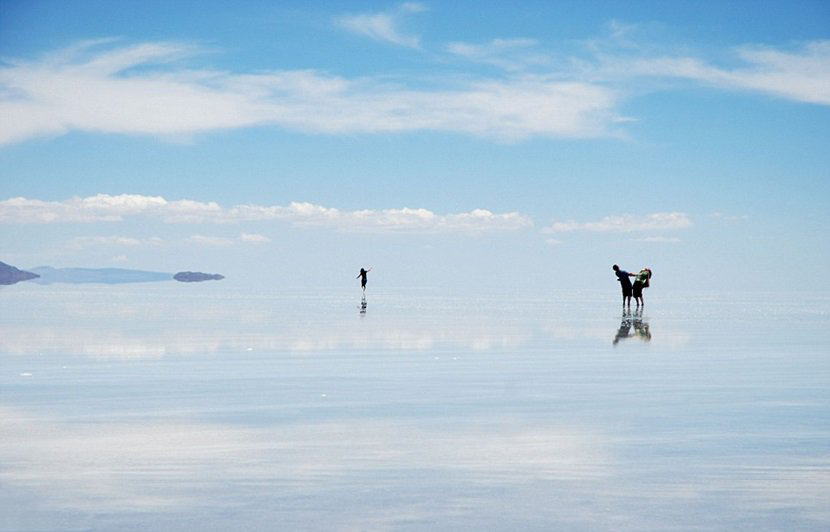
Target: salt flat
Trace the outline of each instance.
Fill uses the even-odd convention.
[[[826,529],[830,524],[830,356],[830,294],[710,294],[648,293],[645,312],[622,313],[616,291],[565,291],[540,294],[449,294],[423,289],[369,292],[364,314],[359,291],[247,290],[228,285],[182,286],[173,283],[148,286],[15,285],[0,293],[0,530],[227,529],[343,530],[356,529],[433,530],[483,529],[550,530]]]

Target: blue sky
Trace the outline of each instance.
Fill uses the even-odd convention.
[[[653,268],[656,288],[827,289],[830,184],[830,5],[826,2],[387,2],[2,2],[0,12],[0,260],[25,268],[39,265],[218,271],[233,279],[269,279],[288,286],[349,286],[361,266],[373,266],[372,287],[521,288],[540,291],[561,287],[616,289],[609,265]]]

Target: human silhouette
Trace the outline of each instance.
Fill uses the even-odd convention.
[[[616,263],[612,268],[620,283],[622,291],[623,304],[623,308],[627,307],[630,308],[630,303],[632,295],[632,284],[629,277],[635,275],[621,269]]]
[[[652,274],[651,270],[648,268],[644,268],[636,275],[632,290],[633,295],[638,309],[642,305],[644,308],[643,289],[649,287]]]
[[[355,278],[360,278],[361,280],[361,286],[363,291],[365,292],[367,283],[367,275],[370,270],[371,272],[371,266],[368,270],[361,268],[359,275]]]

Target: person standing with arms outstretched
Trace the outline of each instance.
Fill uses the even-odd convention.
[[[355,278],[360,278],[361,280],[361,286],[363,291],[365,292],[366,288],[367,280],[367,275],[370,270],[371,272],[371,266],[368,270],[361,268],[359,275]]]
[[[614,264],[612,268],[614,271],[621,285],[623,301],[623,309],[627,305],[630,310],[630,302],[632,295],[632,284],[629,277],[635,275],[620,269],[618,265]]]

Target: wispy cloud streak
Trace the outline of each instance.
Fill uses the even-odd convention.
[[[744,46],[733,50],[732,54],[739,64],[731,67],[719,66],[702,58],[688,55],[639,56],[619,55],[612,52],[602,55],[592,76],[604,80],[664,78],[697,82],[713,88],[762,93],[793,101],[830,106],[830,40],[820,40],[806,43],[801,46],[785,50],[761,46]]]
[[[328,134],[402,132],[429,130],[460,133],[514,141],[531,136],[592,137],[607,135],[618,119],[615,110],[617,102],[613,91],[600,85],[527,76],[504,79],[479,78],[447,88],[415,89],[370,78],[348,79],[310,70],[265,72],[254,74],[186,69],[178,60],[196,53],[193,46],[170,43],[149,43],[111,48],[111,43],[91,42],[33,62],[14,62],[0,69],[0,145],[45,135],[60,135],[72,131],[81,131],[178,137],[217,130],[266,125],[307,132]]]
[[[76,237],[72,239],[67,243],[67,247],[75,250],[79,250],[91,247],[136,247],[144,245],[161,245],[164,241],[158,237],[154,237],[146,239],[141,239],[133,237],[121,236],[86,236],[82,237]]]
[[[830,40],[819,40],[788,49],[754,46],[743,46],[733,51],[738,65],[721,66],[690,54],[658,55],[633,47],[589,47],[582,56],[558,57],[532,39],[496,39],[483,44],[452,43],[444,47],[445,54],[502,67],[506,73],[484,76],[460,70],[444,84],[425,86],[420,79],[379,77],[346,78],[314,70],[275,70],[255,73],[190,68],[187,61],[205,50],[187,43],[155,42],[124,44],[114,40],[87,41],[34,60],[5,59],[0,71],[0,145],[77,131],[158,136],[176,139],[207,132],[265,125],[316,134],[370,134],[436,131],[470,135],[502,141],[518,141],[533,137],[566,138],[592,138],[618,135],[620,124],[626,121],[619,110],[631,83],[644,84],[647,92],[669,88],[656,78],[703,84],[716,89],[763,93],[798,102],[830,106]],[[412,47],[418,44],[417,38],[400,33],[397,19],[422,9],[418,4],[405,4],[393,12],[343,18],[339,23],[374,38]]]
[[[661,230],[674,230],[692,227],[692,220],[687,214],[676,212],[669,213],[658,213],[642,216],[629,215],[607,216],[597,221],[589,222],[563,221],[555,222],[543,231],[547,233],[572,232],[577,231],[602,232],[631,232]]]
[[[519,38],[511,39],[495,39],[483,44],[477,44],[461,42],[452,42],[447,47],[447,51],[451,54],[474,62],[492,65],[510,71],[518,71],[530,67],[539,67],[548,65],[552,62],[545,53],[539,50],[539,44],[535,39]]]
[[[408,15],[425,11],[426,7],[419,3],[410,2],[402,4],[396,9],[384,12],[349,15],[341,17],[337,20],[337,24],[348,31],[379,41],[412,48],[420,48],[420,37],[406,34],[400,27],[403,20]]]

